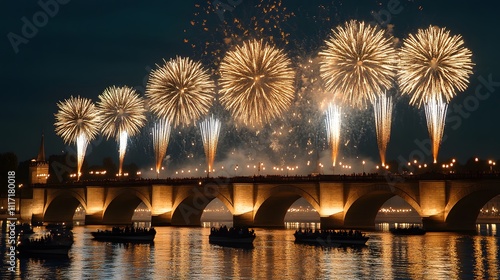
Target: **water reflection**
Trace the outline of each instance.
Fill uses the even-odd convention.
[[[395,236],[388,232],[389,225],[379,226],[382,230],[366,233],[371,237],[364,248],[328,248],[295,244],[293,234],[296,228],[314,228],[318,224],[289,223],[286,230],[257,229],[253,250],[222,247],[208,243],[209,228],[158,227],[154,244],[125,244],[93,241],[90,232],[104,227],[90,226],[74,228],[75,241],[68,260],[48,259],[18,259],[17,278],[55,278],[84,279],[137,278],[151,279],[158,278],[204,278],[209,279],[225,277],[230,278],[271,279],[277,278],[308,279],[341,278],[354,279],[358,278],[393,279],[460,279],[467,278],[490,279],[499,279],[500,273],[499,239],[496,235],[496,225],[478,226],[479,235],[466,235],[451,233],[437,233],[429,232],[422,236]],[[8,275],[5,266],[2,266],[2,275]],[[5,238],[2,253],[5,262]],[[207,227],[218,225],[208,223]]]

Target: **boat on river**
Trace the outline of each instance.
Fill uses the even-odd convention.
[[[294,234],[296,243],[300,243],[307,244],[323,246],[360,246],[365,244],[369,238],[366,234],[360,231],[356,230],[318,230],[304,229],[306,230],[298,229]]]
[[[124,227],[126,228],[113,227],[112,230],[98,230],[95,232],[91,232],[91,234],[95,240],[101,241],[118,242],[128,242],[147,243],[153,242],[157,231],[153,228],[146,228]]]
[[[424,229],[418,226],[412,226],[408,227],[401,227],[391,228],[390,231],[392,234],[397,235],[423,235],[427,232]]]
[[[20,240],[17,245],[17,249],[20,255],[25,256],[39,256],[43,257],[50,256],[68,256],[68,253],[71,248],[74,241],[73,238],[73,234],[70,232],[54,232],[52,231],[50,232],[38,237],[34,236],[29,238],[25,238]]]
[[[240,228],[234,227],[228,228],[225,226],[223,226],[218,229],[214,228],[211,228],[211,232],[209,236],[209,243],[218,245],[222,246],[233,247],[253,247],[253,242],[256,237],[254,230],[250,230],[247,228]]]

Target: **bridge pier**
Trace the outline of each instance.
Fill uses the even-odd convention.
[[[320,217],[320,225],[321,229],[335,229],[344,228],[343,213],[343,212],[332,215],[324,217]]]
[[[100,212],[89,215],[85,215],[85,225],[102,225],[103,223],[103,218],[102,220],[103,215],[102,211]]]
[[[159,215],[152,215],[151,218],[151,225],[154,226],[169,226],[172,224],[171,217],[171,212],[167,212]]]
[[[237,215],[233,215],[233,226],[236,227],[254,227],[253,212],[248,212],[243,214]]]

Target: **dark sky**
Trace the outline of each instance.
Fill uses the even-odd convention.
[[[195,2],[207,7],[205,1],[92,1],[74,0],[64,4],[58,4],[57,11],[48,16],[36,1],[1,1],[0,6],[1,30],[0,51],[2,97],[0,115],[0,152],[15,152],[21,162],[36,156],[41,132],[45,131],[47,155],[58,154],[67,147],[54,132],[54,114],[57,110],[56,103],[74,94],[94,99],[109,85],[127,85],[142,89],[149,69],[166,59],[180,55],[206,59],[182,41],[187,36],[192,43],[207,35],[190,24],[199,8],[195,8]],[[297,16],[286,24],[293,40],[301,41],[305,50],[315,50],[331,27],[350,19],[374,21],[373,13],[387,15],[389,2],[399,3],[389,22],[394,25],[394,36],[401,38],[431,24],[449,28],[453,34],[462,34],[466,47],[473,51],[474,72],[467,90],[450,102],[449,122],[445,132],[447,138],[440,149],[440,159],[455,157],[462,161],[473,156],[500,159],[498,113],[500,84],[486,87],[482,81],[489,80],[500,81],[499,61],[500,19],[497,9],[488,1],[312,1],[283,1]],[[414,141],[428,139],[423,110],[407,107],[407,99],[403,98],[397,105],[387,158],[408,157],[418,146]],[[106,155],[117,159],[116,144],[111,140],[97,144],[87,158],[91,162],[100,162]],[[134,140],[127,155],[128,160],[146,164],[154,159],[145,157],[141,140]],[[370,140],[359,146],[359,155],[377,159],[376,143]],[[224,15],[230,17],[235,13],[251,13],[251,1],[245,0]],[[26,20],[39,26],[35,32],[22,34]],[[17,47],[11,43],[13,34],[25,38]],[[452,109],[461,104],[467,112],[460,114]],[[331,20],[328,24],[315,17],[330,16]],[[218,17],[212,14],[207,16],[215,26],[221,22],[212,22]],[[481,98],[475,97],[475,92],[481,93]],[[225,3],[238,1],[220,0]],[[39,2],[59,3],[43,0]]]

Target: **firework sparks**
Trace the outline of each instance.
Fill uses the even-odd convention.
[[[216,152],[219,136],[221,124],[219,120],[212,116],[206,119],[202,122],[199,125],[202,137],[203,144],[207,162],[208,168],[207,177],[210,173],[213,169],[213,166],[215,158]]]
[[[165,120],[160,120],[154,124],[152,131],[153,145],[155,154],[156,162],[156,167],[157,179],[159,176],[159,172],[160,172],[163,159],[167,151],[170,136],[171,128],[170,124]]]
[[[128,136],[134,136],[146,122],[144,102],[142,98],[131,87],[117,87],[113,86],[105,89],[103,93],[99,97],[100,101],[98,103],[99,113],[102,118],[101,126],[101,130],[104,136],[108,139],[111,137],[115,137],[119,143],[119,175],[122,174],[123,161],[126,150],[127,140]]]
[[[429,134],[431,138],[432,144],[432,148],[434,163],[436,163],[440,144],[441,142],[444,131],[446,113],[447,109],[447,103],[433,98],[428,101],[424,106]]]
[[[95,138],[99,130],[98,128],[100,121],[99,115],[97,109],[90,99],[83,98],[79,96],[75,97],[71,96],[70,98],[58,103],[57,105],[59,109],[55,116],[56,120],[55,125],[55,131],[57,135],[61,136],[65,143],[76,143],[77,147],[77,173],[78,179],[80,178],[81,170],[87,146],[90,141]]]
[[[202,115],[207,114],[213,102],[214,84],[210,77],[209,73],[202,67],[201,63],[192,60],[188,58],[177,57],[166,62],[161,66],[151,72],[147,86],[146,95],[149,100],[150,109],[159,119],[165,119],[174,126],[194,124]]]
[[[341,107],[330,103],[327,109],[326,113],[326,117],[325,121],[327,134],[327,140],[330,144],[331,150],[332,165],[335,167],[338,154],[340,141],[341,121]]]
[[[434,162],[436,162],[445,124],[445,116],[448,102],[455,96],[457,91],[463,91],[467,88],[473,65],[471,58],[472,54],[470,50],[464,47],[464,43],[460,35],[451,36],[449,31],[444,28],[431,26],[424,30],[418,30],[416,35],[411,34],[403,42],[398,78],[399,85],[402,92],[411,95],[410,104],[418,106],[424,105],[429,133],[432,140]]]
[[[245,42],[227,53],[220,65],[220,76],[219,83],[221,87],[220,94],[220,102],[233,116],[237,120],[249,126],[258,126],[268,123],[289,108],[294,97],[295,90],[294,85],[294,72],[290,65],[291,63],[282,50],[264,43],[260,39]]]
[[[385,166],[386,160],[386,151],[388,143],[390,139],[392,116],[392,110],[393,106],[392,101],[392,97],[387,94],[383,94],[379,96],[373,103],[374,112],[376,129],[377,141],[382,166]]]
[[[397,54],[392,42],[392,37],[387,35],[385,31],[380,29],[358,21],[352,20],[336,28],[326,43],[327,48],[319,54],[322,58],[321,67],[321,77],[323,78],[327,91],[332,92],[335,98],[343,103],[358,107],[363,107],[368,101],[372,101],[376,99],[377,95],[391,88],[393,84],[397,63]]]
[[[432,100],[442,100],[448,102],[455,96],[457,91],[464,91],[467,87],[469,78],[472,73],[473,64],[471,60],[472,54],[470,50],[464,47],[464,43],[460,35],[451,36],[449,31],[444,28],[440,28],[432,26],[424,30],[420,29],[416,35],[410,34],[408,38],[404,39],[402,49],[401,47],[398,81],[400,88],[402,92],[411,95],[410,104],[420,106]]]

